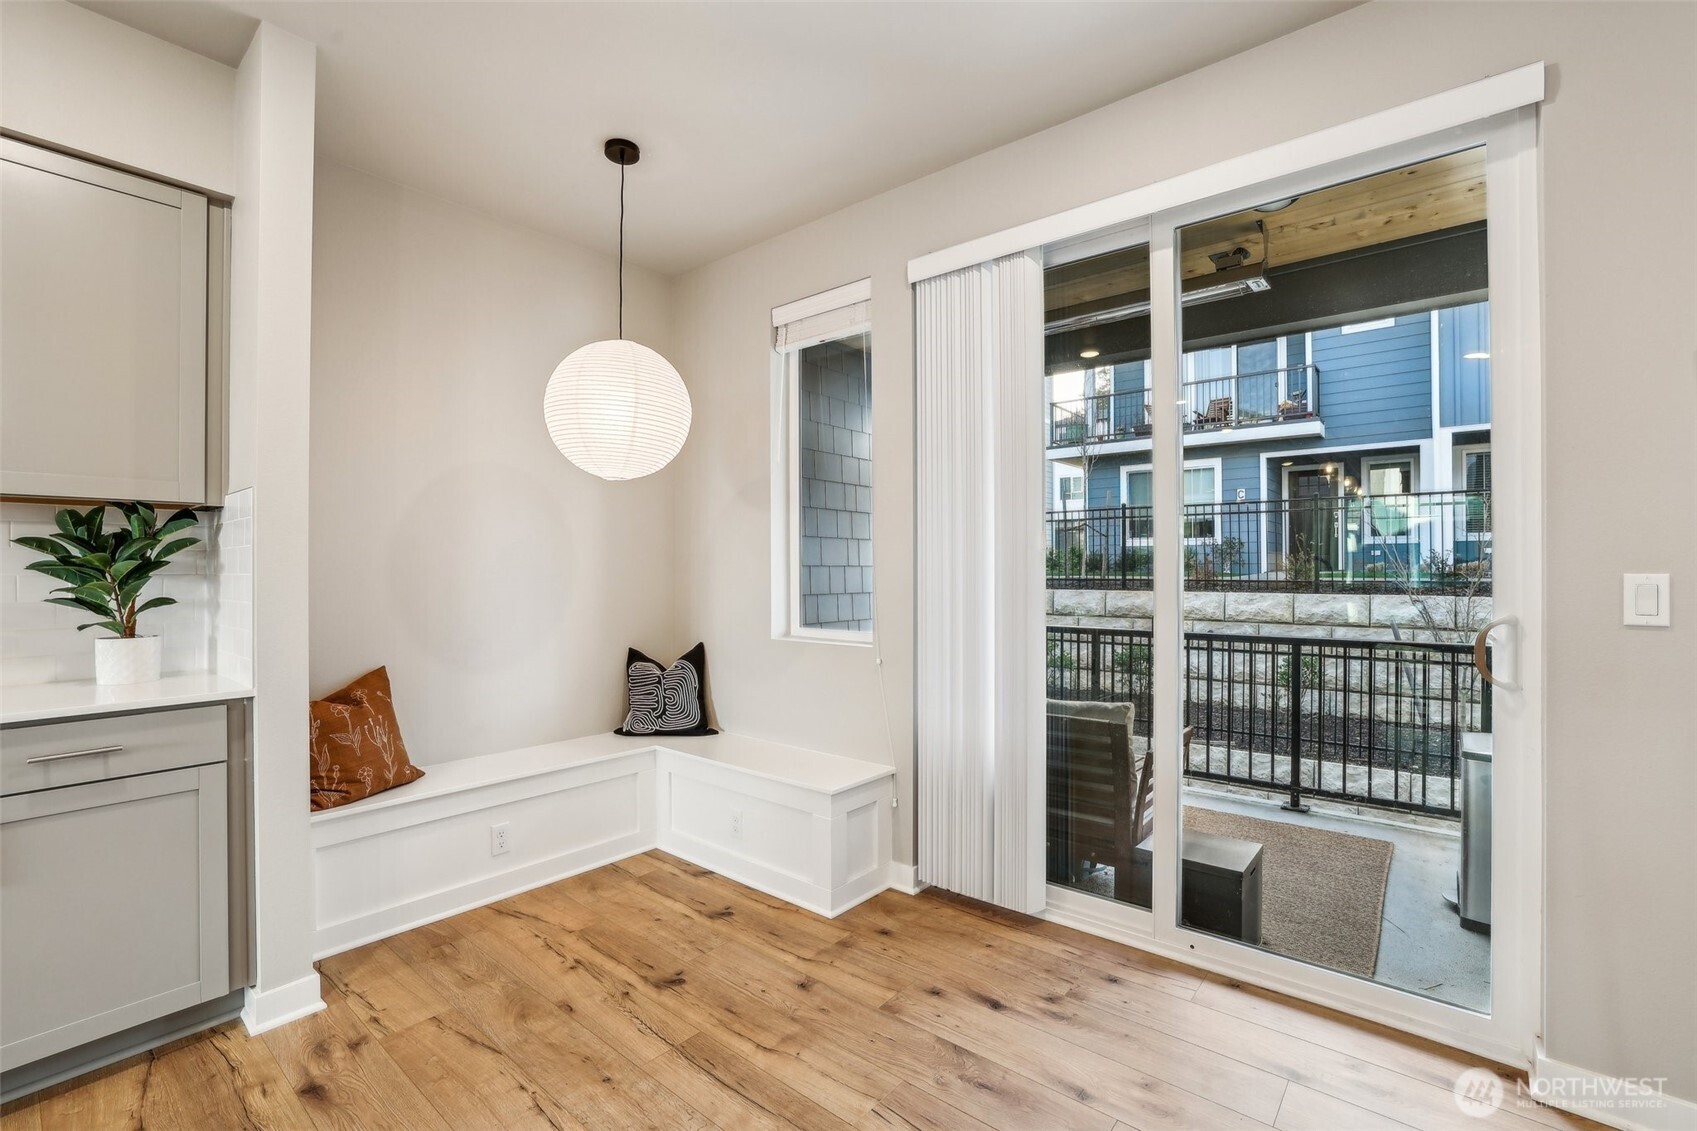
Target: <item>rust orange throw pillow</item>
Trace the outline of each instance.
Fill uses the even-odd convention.
[[[394,712],[386,667],[377,668],[323,699],[310,703],[311,807],[314,812],[353,802],[424,776],[424,772],[410,762]]]

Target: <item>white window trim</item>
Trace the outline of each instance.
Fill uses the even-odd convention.
[[[1223,458],[1199,458],[1186,460],[1183,465],[1184,471],[1207,469],[1213,471],[1213,503],[1217,508],[1223,501]],[[1132,474],[1153,474],[1153,463],[1147,464],[1123,464],[1120,468],[1120,504],[1124,506],[1129,495],[1128,484]],[[1126,546],[1144,546],[1152,544],[1152,538],[1128,538]],[[1212,541],[1215,539],[1200,537],[1185,537],[1186,545]]]
[[[1491,453],[1494,447],[1489,441],[1452,445],[1453,490],[1460,492],[1466,491],[1466,456],[1472,453]],[[1455,541],[1484,542],[1492,542],[1495,530],[1476,533],[1463,534],[1458,532],[1455,537]],[[1493,457],[1493,480],[1495,476],[1494,455]]]
[[[1360,481],[1358,485],[1364,492],[1362,499],[1370,505],[1374,496],[1369,489],[1371,470],[1376,467],[1391,466],[1405,463],[1409,465],[1410,489],[1401,494],[1405,496],[1419,493],[1421,489],[1421,464],[1419,450],[1398,454],[1381,454],[1362,457]],[[1398,535],[1380,535],[1368,534],[1363,541],[1368,544],[1406,541],[1412,529],[1412,519],[1404,517],[1409,529]]]
[[[1063,494],[1062,485],[1063,480],[1075,479],[1080,481],[1081,485],[1080,503],[1088,504],[1087,489],[1083,487],[1083,471],[1060,470],[1058,467],[1054,477],[1054,510],[1059,511],[1065,511],[1071,509],[1088,509],[1087,504],[1074,508],[1067,508]]]
[[[868,322],[858,321],[819,338],[807,337],[774,352],[771,431],[772,471],[771,513],[772,639],[777,640],[872,648],[876,630],[865,632],[811,627],[802,624],[801,569],[801,510],[799,356],[803,349],[830,341],[838,341],[871,332]],[[870,301],[870,280],[862,280],[774,308],[773,328]],[[876,621],[876,583],[874,579],[873,617]]]

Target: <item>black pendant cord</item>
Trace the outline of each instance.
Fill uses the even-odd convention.
[[[626,165],[620,164],[620,193],[618,263],[618,338],[623,340],[623,321],[624,283],[623,275],[624,261],[625,195],[625,181]]]

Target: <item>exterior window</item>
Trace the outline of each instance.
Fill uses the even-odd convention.
[[[1467,493],[1466,506],[1466,533],[1473,536],[1488,535],[1491,531],[1491,452],[1489,448],[1466,450],[1462,453],[1464,489]]]
[[[1183,472],[1183,490],[1185,509],[1184,536],[1188,539],[1210,539],[1214,537],[1219,497],[1219,469],[1217,465],[1187,466]]]
[[[1081,509],[1085,506],[1084,497],[1084,477],[1080,474],[1063,474],[1057,477],[1057,499],[1060,509],[1065,510]]]
[[[1182,473],[1185,509],[1184,536],[1188,539],[1211,539],[1214,535],[1219,499],[1219,461],[1188,463]],[[1146,542],[1153,537],[1153,473],[1146,467],[1126,467],[1122,473],[1122,499],[1131,512],[1127,522],[1128,542]]]
[[[1366,471],[1366,489],[1370,500],[1372,532],[1376,537],[1407,537],[1411,527],[1411,509],[1415,501],[1409,497],[1413,492],[1413,462],[1405,459],[1368,464]]]
[[[871,336],[868,325],[869,284],[861,283],[774,310],[779,372],[775,407],[774,484],[783,484],[783,498],[774,489],[774,636],[869,644],[873,630],[872,458]]]

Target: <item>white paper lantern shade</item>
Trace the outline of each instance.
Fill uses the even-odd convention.
[[[606,480],[621,481],[645,476],[661,470],[679,453],[687,437],[692,419],[692,404],[680,375],[659,353],[634,341],[616,339],[591,342],[563,359],[547,383],[544,399],[545,421],[552,440],[564,456],[581,469]]]

